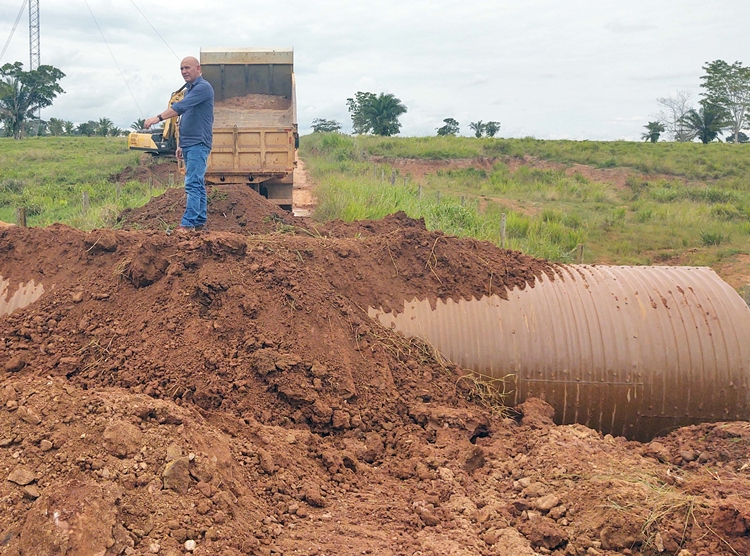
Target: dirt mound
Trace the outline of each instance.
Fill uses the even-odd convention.
[[[382,221],[320,226],[250,217],[277,210],[249,190],[219,201],[235,200],[226,220],[236,231],[217,231],[215,211],[209,217],[209,231],[178,237],[157,230],[158,213],[177,199],[172,191],[124,219],[133,229],[83,232],[63,226],[0,229],[0,276],[45,284],[45,294],[35,303],[0,319],[0,511],[0,550],[4,554],[345,554],[474,554],[478,555],[589,554],[741,554],[750,551],[747,463],[750,429],[739,423],[688,428],[649,446],[601,435],[582,426],[555,427],[545,402],[530,399],[511,416],[482,406],[479,387],[459,368],[436,361],[429,347],[381,328],[366,316],[367,305],[399,308],[405,299],[479,296],[491,287],[529,287],[541,273],[555,274],[549,264],[480,242],[446,237],[399,213]]]
[[[148,183],[150,179],[153,184],[163,187],[171,185],[180,185],[183,181],[183,176],[179,172],[176,158],[154,158],[149,155],[143,155],[142,163],[137,166],[128,166],[118,173],[111,175],[109,179],[114,183],[126,183],[129,181],[137,181],[143,183]]]
[[[208,218],[206,227],[213,231],[229,231],[239,233],[263,234],[277,230],[280,224],[302,226],[304,221],[296,218],[286,211],[270,203],[247,186],[231,185],[229,186],[207,186],[208,204]],[[124,230],[164,230],[177,227],[185,210],[185,192],[183,188],[167,189],[164,194],[153,198],[145,205],[137,209],[128,209],[121,214],[118,221]]]

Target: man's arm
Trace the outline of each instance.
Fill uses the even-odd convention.
[[[144,124],[144,128],[147,129],[161,121],[174,117],[179,115],[178,112],[171,108],[168,109],[156,116],[145,120]]]

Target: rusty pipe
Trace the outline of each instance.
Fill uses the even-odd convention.
[[[428,341],[449,360],[480,375],[507,380],[511,403],[517,404],[532,396],[544,398],[555,408],[555,421],[560,424],[580,423],[602,432],[644,441],[677,427],[703,422],[750,419],[750,309],[740,296],[708,267],[641,267],[570,265],[561,267],[558,278],[541,277],[534,286],[509,291],[507,301],[497,296],[462,301],[439,300],[433,309],[427,300],[408,301],[397,315],[369,307],[369,315],[385,326]]]

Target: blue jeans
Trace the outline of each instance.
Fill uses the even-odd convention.
[[[186,172],[185,179],[185,189],[187,197],[186,208],[181,221],[181,226],[188,227],[203,226],[207,221],[207,193],[204,179],[207,167],[207,161],[210,149],[202,144],[192,146],[183,148],[182,152],[185,163]]]

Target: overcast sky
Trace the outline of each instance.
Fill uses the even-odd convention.
[[[165,108],[170,93],[182,84],[177,56],[198,55],[202,46],[294,47],[300,132],[308,132],[313,118],[337,119],[351,132],[351,120],[344,102],[358,91],[394,93],[406,106],[401,136],[433,135],[445,117],[458,119],[463,135],[470,135],[469,121],[501,121],[500,136],[548,139],[638,140],[647,122],[659,109],[655,98],[671,96],[678,90],[691,90],[694,103],[699,100],[702,64],[718,59],[750,65],[750,2],[746,0],[405,0],[285,0],[240,1],[229,0],[157,2],[142,0],[40,0],[42,63],[60,68],[67,76],[60,82],[66,93],[41,115],[80,122],[105,117],[126,128],[137,118],[152,116]],[[17,61],[29,64],[28,7],[0,64]],[[1,0],[0,5],[0,45],[5,45],[23,0]],[[110,52],[95,23],[94,16],[109,46]]]

